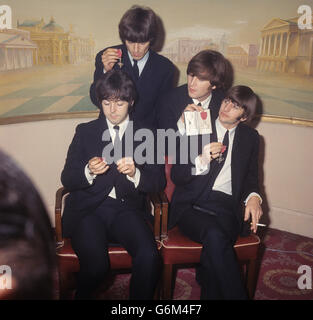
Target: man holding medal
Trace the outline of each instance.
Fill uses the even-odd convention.
[[[95,91],[95,83],[103,74],[112,69],[120,69],[129,74],[135,83],[139,98],[134,106],[134,120],[141,122],[147,127],[156,127],[156,101],[161,95],[174,87],[174,65],[170,60],[154,52],[151,48],[156,42],[158,27],[156,14],[149,8],[137,6],[133,6],[124,14],[119,24],[119,34],[123,44],[104,49],[99,52],[96,57],[95,64],[94,81],[90,89],[90,97],[93,103],[98,106]]]
[[[185,111],[198,111],[209,110],[212,119],[217,119],[219,108],[227,90],[232,86],[233,78],[233,69],[229,61],[219,52],[212,50],[203,50],[196,54],[189,62],[187,68],[187,83],[172,90],[161,98],[159,102],[158,124],[158,128],[179,130],[182,135],[185,133],[184,128],[184,118],[183,116]]]
[[[261,204],[262,200],[259,194],[258,177],[258,160],[259,138],[258,132],[243,123],[252,119],[255,115],[258,99],[254,92],[247,86],[235,86],[230,89],[222,102],[217,119],[212,121],[212,133],[208,142],[199,152],[198,156],[187,164],[174,164],[172,169],[171,176],[176,187],[172,198],[169,227],[178,226],[181,232],[193,240],[203,245],[200,262],[200,270],[199,277],[202,288],[201,293],[201,299],[247,299],[246,293],[240,277],[240,272],[233,246],[245,223],[249,223],[253,232],[257,231],[257,225],[262,214]],[[199,141],[203,138],[199,134]],[[245,204],[244,210],[240,207]]]

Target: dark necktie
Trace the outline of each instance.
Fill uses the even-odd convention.
[[[196,105],[198,106],[202,106],[201,102],[200,102]]]
[[[229,145],[229,133],[228,129],[225,133],[222,144],[227,147],[226,148],[225,151],[217,158],[211,161],[210,166],[212,166],[211,171],[211,173],[209,181],[209,188],[210,190],[213,186],[215,181],[219,174],[221,170],[224,165],[227,156]]]
[[[227,147],[226,148],[226,149],[223,154],[224,159],[223,163],[224,165],[224,161],[225,162],[228,151],[229,143],[229,131],[228,129],[225,133],[222,144]]]
[[[132,60],[134,61],[133,68],[133,72],[136,80],[140,79],[139,78],[139,71],[137,63],[137,60]]]
[[[115,131],[114,148],[114,162],[116,163],[118,160],[122,158],[122,145],[121,140],[119,136],[119,131],[120,127],[117,125],[116,124],[113,128]]]

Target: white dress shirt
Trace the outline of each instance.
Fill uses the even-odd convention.
[[[147,51],[147,52],[143,58],[139,60],[137,60],[137,64],[139,72],[139,76],[140,76],[142,72],[149,57],[149,51]],[[134,64],[134,60],[129,52],[130,51],[127,51],[128,53],[129,58],[133,67]]]
[[[223,166],[216,179],[212,188],[212,190],[223,192],[229,195],[232,195],[232,190],[231,167],[231,159],[233,144],[235,133],[236,127],[229,130],[229,143],[227,155]],[[215,122],[218,142],[222,143],[225,134],[227,130],[221,123],[218,117]],[[196,171],[196,175],[203,174],[204,172],[208,173],[209,165],[204,165],[201,161],[199,155],[195,160]],[[250,193],[244,202],[247,204],[248,200],[253,196],[257,196],[262,204],[262,199],[259,194],[252,192],[254,193]]]
[[[127,116],[127,118],[117,126],[119,126],[119,136],[121,141],[126,129],[129,122],[129,116]],[[137,167],[135,173],[134,177],[129,177],[127,174],[126,176],[128,180],[134,183],[136,189],[140,181],[140,171]],[[114,147],[114,143],[116,132],[117,131],[113,128],[115,125],[111,123],[108,119],[106,119],[111,138]],[[85,174],[87,181],[88,179],[89,184],[92,184],[97,175],[91,174],[90,173],[88,167],[88,163],[85,167]],[[109,194],[109,196],[115,199],[116,199],[116,194],[115,187],[113,187]]]

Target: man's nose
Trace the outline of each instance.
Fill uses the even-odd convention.
[[[196,85],[197,79],[196,77],[192,77],[191,80],[190,84],[193,86]]]
[[[224,110],[224,111],[228,112],[232,109],[233,105],[231,102],[227,102],[229,103],[225,103]]]
[[[116,109],[115,103],[112,103],[110,106],[110,112],[113,113],[117,110]]]
[[[139,43],[134,43],[134,51],[137,52],[139,51]]]

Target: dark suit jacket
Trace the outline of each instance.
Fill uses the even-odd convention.
[[[129,74],[136,84],[137,93],[139,97],[136,101],[134,107],[134,120],[139,121],[147,126],[156,126],[156,102],[159,97],[174,87],[174,65],[170,60],[163,56],[162,56],[151,50],[149,52],[149,57],[138,81],[136,81],[134,77],[130,60],[128,56],[126,45],[119,45],[112,48],[122,49],[122,61],[123,65],[122,70]],[[97,55],[95,61],[94,83],[90,86],[90,97],[93,103],[99,107],[96,97],[95,88],[95,83],[103,73],[103,65],[101,57],[103,53],[106,49],[102,49]],[[113,69],[119,69],[119,65],[115,64]]]
[[[159,107],[158,108],[159,112],[157,118],[158,124],[158,128],[167,129],[171,128],[177,131],[177,122],[187,105],[193,103],[192,99],[189,97],[187,84],[185,84],[172,90],[168,93],[163,96],[158,103]],[[221,89],[217,89],[212,91],[212,97],[209,105],[211,112],[211,119],[217,119],[221,103],[225,96],[225,94]]]
[[[232,192],[234,203],[234,207],[239,223],[243,224],[243,211],[240,210],[242,203],[251,192],[259,193],[258,176],[258,162],[259,136],[257,131],[240,122],[236,129],[233,144],[231,159]],[[171,205],[169,227],[175,226],[180,217],[181,213],[185,210],[191,210],[192,206],[199,198],[204,189],[210,185],[210,175],[213,164],[210,166],[210,170],[207,174],[195,176],[191,174],[193,165],[191,162],[185,165],[179,164],[173,165],[171,173],[171,177],[176,187],[172,199]],[[199,147],[199,155],[203,152]],[[199,140],[202,138],[199,135]]]
[[[108,195],[114,186],[116,191],[117,198],[124,202],[129,208],[144,211],[145,195],[148,192],[157,192],[163,189],[165,185],[164,166],[145,164],[142,165],[134,164],[139,168],[141,175],[139,184],[136,189],[133,182],[129,181],[124,174],[118,172],[114,163],[110,165],[110,169],[104,175],[98,175],[91,186],[85,176],[85,167],[90,159],[96,156],[102,157],[102,150],[112,141],[102,141],[103,132],[108,128],[104,115],[101,111],[99,118],[96,120],[78,125],[72,142],[69,148],[65,165],[61,175],[61,180],[64,187],[71,192],[66,200],[64,212],[62,220],[64,236],[69,237],[77,224],[85,215],[90,214],[99,206]],[[141,143],[137,141],[133,141],[133,146],[134,150]],[[139,128],[134,121],[134,132]],[[125,135],[124,133],[122,141],[124,143]]]

